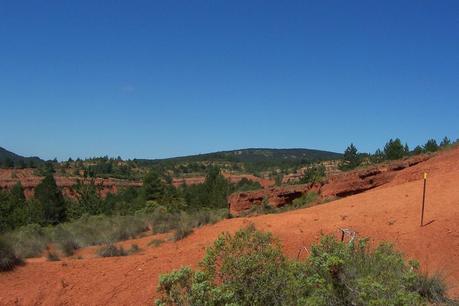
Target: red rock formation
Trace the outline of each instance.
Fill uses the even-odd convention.
[[[326,181],[320,184],[313,185],[309,184],[303,185],[294,185],[271,188],[257,191],[234,193],[228,197],[229,209],[231,214],[236,216],[240,215],[249,210],[256,205],[260,205],[266,197],[268,204],[274,207],[278,207],[290,204],[295,199],[308,192],[313,191],[318,192],[322,198],[337,197],[344,197],[366,191],[391,182],[395,177],[398,171],[413,166],[430,158],[432,155],[421,155],[398,161],[373,167],[346,172],[330,176]]]
[[[24,193],[27,198],[33,197],[34,190],[38,184],[42,181],[43,177],[35,175],[31,169],[2,169],[0,172],[0,189],[9,189],[19,182],[20,182],[24,190]],[[105,196],[109,193],[116,193],[120,188],[131,187],[142,187],[142,182],[122,180],[109,178],[107,179],[97,178],[94,179],[94,183],[101,186],[101,195]],[[76,196],[73,187],[77,182],[79,180],[84,183],[88,183],[92,180],[72,177],[55,176],[56,184],[60,188],[64,195],[71,197]]]

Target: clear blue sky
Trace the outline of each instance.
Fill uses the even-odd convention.
[[[156,158],[248,147],[301,147],[340,151],[353,141],[361,151],[374,151],[392,137],[399,137],[411,146],[425,142],[426,138],[459,137],[459,1],[184,1],[2,1],[0,8],[0,145],[20,154],[62,159],[106,155],[127,158]]]

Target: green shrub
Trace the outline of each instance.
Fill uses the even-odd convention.
[[[343,243],[330,236],[324,236],[318,244],[311,247],[309,259],[303,261],[289,260],[283,255],[279,243],[268,233],[260,233],[252,226],[231,235],[226,233],[221,235],[208,250],[200,265],[201,272],[185,267],[160,277],[158,291],[161,296],[156,305],[416,305],[449,302],[445,295],[445,287],[440,278],[418,274],[419,265],[413,261],[406,263],[400,253],[396,252],[390,244],[384,243],[372,250],[367,247],[367,239],[356,240],[351,243]]]
[[[60,259],[56,253],[49,251],[48,250],[47,256],[47,260],[50,261],[60,261]]]
[[[130,248],[127,252],[129,255],[137,253],[137,252],[141,251],[140,247],[136,244],[132,244]]]
[[[164,240],[156,239],[151,240],[148,244],[148,246],[155,247],[157,247],[164,243]]]
[[[315,192],[308,192],[300,197],[293,200],[292,202],[292,206],[296,208],[305,207],[310,206],[308,205],[314,202],[317,201],[318,197],[318,194]]]
[[[118,247],[112,243],[108,243],[97,250],[97,254],[101,257],[113,257],[124,256],[128,255],[122,246]]]
[[[176,241],[183,239],[189,235],[193,232],[193,226],[191,218],[186,213],[182,213],[179,220],[178,221],[177,226],[175,230],[173,240]]]
[[[325,166],[321,164],[316,164],[318,165],[313,165],[308,167],[305,171],[302,178],[299,181],[300,184],[318,183],[324,180],[326,176]]]
[[[18,256],[16,254],[13,248],[4,238],[0,237],[0,272],[3,272],[12,270],[16,267],[15,266],[19,265],[23,263],[22,259]]]
[[[442,277],[436,273],[432,276],[428,276],[427,274],[420,274],[412,284],[412,289],[418,292],[422,297],[426,298],[430,301],[436,303],[445,303],[449,301],[446,297],[446,291],[447,289],[444,282]]]
[[[57,225],[54,229],[52,236],[53,236],[53,240],[65,256],[71,256],[73,255],[75,250],[79,249],[79,245],[76,240],[76,239],[73,234],[62,225]]]
[[[25,258],[35,257],[40,256],[46,248],[49,239],[44,229],[37,224],[31,224],[21,227],[15,231],[5,235],[5,239],[9,241],[18,256]]]

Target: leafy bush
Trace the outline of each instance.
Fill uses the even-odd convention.
[[[79,249],[79,245],[76,240],[76,239],[73,234],[62,225],[59,225],[54,228],[53,235],[53,240],[65,256],[71,256],[73,255],[75,250]]]
[[[130,248],[127,252],[129,255],[137,253],[142,250],[140,248],[137,244],[132,244]]]
[[[313,165],[307,168],[307,169],[304,173],[303,177],[300,179],[299,183],[301,184],[316,183],[320,182],[325,178],[326,174],[325,170],[325,166],[321,164],[317,164],[319,165]]]
[[[164,240],[156,239],[151,240],[148,244],[148,246],[155,247],[157,247],[164,243]]]
[[[3,272],[12,270],[18,265],[23,263],[21,257],[17,256],[12,246],[5,240],[1,237],[0,238],[0,272]]]
[[[45,230],[45,229],[36,224],[30,224],[20,228],[13,232],[9,233],[5,235],[5,239],[10,242],[14,249],[16,254],[21,257],[27,258],[40,256],[46,248],[49,239]]]
[[[303,261],[289,260],[283,255],[278,241],[272,238],[271,234],[257,231],[251,226],[240,230],[234,235],[222,234],[208,250],[200,265],[200,271],[194,271],[187,267],[160,276],[158,291],[162,297],[155,303],[159,305],[416,305],[449,301],[445,296],[445,286],[439,278],[422,275],[418,272],[419,265],[416,261],[405,262],[401,254],[395,251],[390,244],[384,243],[372,250],[367,247],[367,239],[356,240],[348,244],[341,242],[330,236],[324,236],[317,245],[312,246],[309,258]]]
[[[97,254],[101,257],[113,257],[124,256],[128,255],[127,253],[122,246],[118,247],[112,243],[108,243],[97,250]]]
[[[174,241],[177,241],[183,239],[189,235],[193,232],[193,226],[192,221],[188,215],[184,213],[182,213],[178,222],[176,229],[174,233],[174,238],[173,236]]]
[[[308,192],[300,197],[293,200],[292,202],[292,206],[296,208],[305,207],[309,206],[309,205],[317,200],[319,196],[318,193],[314,192]]]
[[[47,256],[47,260],[50,261],[60,261],[60,259],[57,254],[51,251],[48,251]]]

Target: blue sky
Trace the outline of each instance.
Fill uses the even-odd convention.
[[[430,138],[459,138],[459,1],[133,1],[0,1],[0,145],[20,154],[62,159],[106,155],[127,158],[157,158],[249,147],[304,147],[342,152],[351,141],[361,150],[373,152],[390,138],[399,137],[413,146]]]

